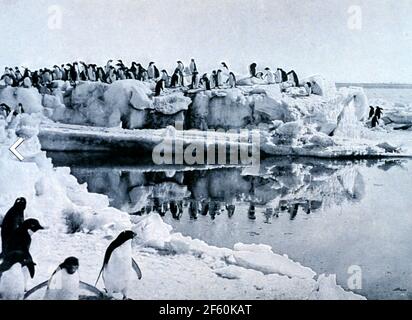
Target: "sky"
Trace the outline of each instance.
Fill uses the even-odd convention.
[[[194,57],[201,72],[209,72],[225,60],[230,68],[240,73],[246,73],[248,65],[253,62],[258,63],[258,69],[281,67],[287,71],[293,69],[302,77],[319,73],[336,82],[385,82],[412,83],[412,0],[197,0],[0,0],[0,71],[6,66],[26,66],[33,69],[80,60],[91,63],[104,64],[109,59],[121,59],[125,62],[137,61],[145,65],[154,60],[159,68],[174,69],[177,59],[189,64],[190,58]]]

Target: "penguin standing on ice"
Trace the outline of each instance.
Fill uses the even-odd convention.
[[[374,116],[375,112],[374,107],[372,106],[370,106],[369,116],[368,119],[370,119]]]
[[[150,62],[147,70],[148,74],[148,79],[155,79],[159,77],[160,75],[160,73],[157,67],[156,67],[154,62]]]
[[[236,78],[233,72],[230,72],[229,75],[228,82],[230,87],[232,88],[236,87]]]
[[[189,68],[192,75],[193,73],[198,71],[197,68],[196,63],[194,58],[192,58],[190,63]]]
[[[0,256],[5,252],[8,252],[9,241],[15,231],[23,224],[24,220],[24,211],[26,207],[26,199],[22,197],[17,198],[14,204],[8,211],[4,217],[2,222],[1,229],[2,252],[3,252]]]
[[[23,299],[24,295],[25,285],[25,279],[23,269],[25,267],[27,267],[29,271],[31,276],[34,277],[35,269],[34,270],[35,264],[32,259],[29,255],[21,251],[13,251],[5,257],[0,266],[0,299],[9,300],[18,300]]]
[[[30,251],[31,241],[32,243],[31,235],[40,230],[44,229],[40,224],[38,220],[34,219],[27,219],[17,228],[8,241],[7,250],[2,253],[5,256],[9,255],[11,252],[18,251],[23,252],[26,256],[31,258]],[[30,275],[32,279],[34,275],[28,267],[23,267],[24,278],[25,280],[25,285],[24,289],[27,290],[27,281]]]
[[[191,88],[193,89],[197,89],[199,86],[199,78],[197,70],[196,72],[195,70],[192,74]]]
[[[170,86],[169,76],[166,70],[162,70],[161,73],[161,79],[165,81],[165,86],[168,87]]]
[[[161,93],[164,89],[165,81],[162,79],[161,79],[157,81],[155,89],[155,96],[160,96]]]
[[[202,77],[200,81],[200,82],[203,86],[204,84],[205,90],[211,90],[210,82],[208,78],[207,73],[205,73]]]
[[[179,71],[177,68],[171,78],[171,87],[175,88],[179,83]]]
[[[44,300],[78,300],[80,292],[80,279],[78,271],[79,265],[79,260],[75,257],[70,257],[64,260],[53,273],[48,281],[46,291],[44,296]]]
[[[377,106],[375,110],[375,117],[376,115],[377,119],[380,119],[382,115],[382,111],[383,109],[378,106]]]
[[[131,275],[132,271],[136,272],[138,279],[141,279],[142,275],[141,271],[134,259],[132,257],[132,251],[131,240],[137,235],[132,231],[129,230],[121,232],[117,238],[108,246],[104,258],[103,265],[97,279],[96,286],[101,275],[102,275],[106,291],[111,297],[115,294],[123,294],[123,299],[127,299],[128,290],[131,279]]]
[[[376,114],[375,114],[372,119],[372,123],[371,124],[372,128],[375,128],[378,124],[379,126],[379,120]]]
[[[256,69],[257,65],[256,63],[252,63],[249,67],[250,76],[252,77],[256,77]]]

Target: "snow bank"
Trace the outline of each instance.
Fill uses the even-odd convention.
[[[325,281],[325,279],[335,279],[333,275],[329,278],[323,275],[319,276],[318,280],[314,279],[316,275],[314,271],[295,262],[284,256],[274,253],[270,246],[238,243],[232,249],[209,246],[203,241],[186,237],[179,233],[172,233],[169,225],[165,224],[157,213],[138,218],[133,230],[140,235],[138,244],[168,251],[178,255],[191,255],[199,258],[220,278],[235,281],[234,287],[243,281],[253,283],[256,290],[265,292],[267,299],[281,299],[304,298],[300,295],[310,294],[306,298],[317,299],[362,299],[361,296],[345,291],[333,281]],[[301,291],[293,296],[290,291],[298,282],[299,286],[294,290]],[[275,288],[271,288],[274,278],[278,284]],[[153,241],[154,237],[158,241]]]

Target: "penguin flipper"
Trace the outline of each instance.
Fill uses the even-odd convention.
[[[39,284],[28,291],[24,294],[24,299],[23,297],[24,301],[26,299],[35,292],[39,290],[48,285],[49,280],[48,280],[46,281],[45,281]]]
[[[102,275],[103,270],[105,265],[104,264],[100,271],[96,281],[95,283],[95,287],[96,287],[101,275]]]
[[[81,281],[80,282],[80,288],[87,290],[95,294],[100,297],[103,296],[105,296],[105,294],[94,286],[91,285],[85,282]]]
[[[132,267],[134,271],[135,271],[137,275],[139,280],[142,278],[142,273],[138,265],[134,259],[132,257]]]

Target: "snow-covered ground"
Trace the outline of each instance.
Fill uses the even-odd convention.
[[[134,299],[336,299],[357,299],[362,298],[337,286],[334,276],[317,275],[314,271],[272,251],[270,247],[263,245],[247,245],[237,244],[233,249],[213,247],[204,242],[175,233],[171,229],[158,215],[152,215],[141,218],[130,219],[129,215],[111,207],[106,196],[88,193],[86,185],[79,185],[68,168],[53,168],[50,161],[40,149],[36,128],[28,125],[30,116],[25,115],[21,120],[19,115],[15,120],[18,130],[23,131],[28,139],[19,149],[27,158],[21,163],[8,150],[9,146],[17,139],[14,129],[4,130],[4,121],[0,137],[0,211],[2,216],[11,206],[17,197],[24,196],[27,200],[26,217],[38,218],[48,229],[34,234],[31,252],[34,260],[37,264],[35,277],[29,283],[29,288],[47,279],[59,263],[72,254],[80,259],[80,272],[82,281],[94,283],[103,259],[105,249],[113,238],[122,230],[132,228],[138,235],[134,245],[134,257],[141,267],[144,279],[133,281],[129,296]],[[41,297],[40,292],[32,298]],[[68,233],[70,229],[78,232]]]

